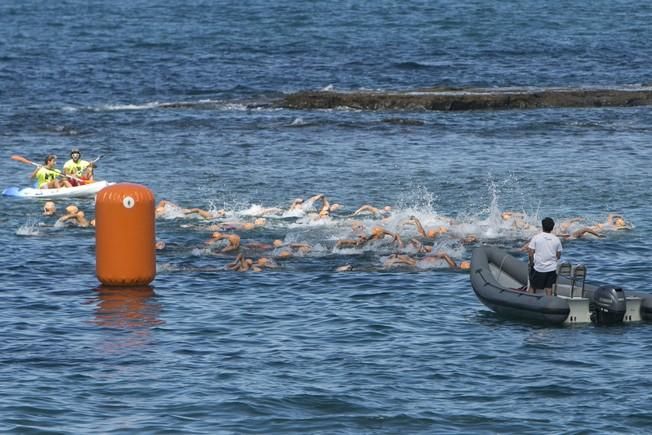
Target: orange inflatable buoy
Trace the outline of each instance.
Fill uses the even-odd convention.
[[[107,286],[146,286],[154,279],[156,272],[155,227],[155,216],[154,195],[147,187],[129,183],[121,183],[104,188],[96,196],[96,275],[100,282]]]

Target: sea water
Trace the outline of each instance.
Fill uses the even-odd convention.
[[[410,90],[428,87],[632,87],[648,85],[652,7],[635,2],[509,2],[187,1],[42,2],[5,0],[0,5],[0,186],[26,186],[33,167],[9,159],[14,153],[40,163],[47,153],[57,153],[60,167],[74,146],[89,160],[100,155],[97,178],[147,185],[159,200],[227,213],[211,221],[167,213],[157,220],[157,238],[167,243],[157,254],[157,276],[150,289],[120,293],[100,288],[95,275],[94,230],[57,224],[41,214],[42,201],[0,198],[0,271],[2,285],[0,343],[0,431],[12,433],[520,433],[645,433],[650,425],[650,325],[545,327],[504,320],[483,306],[472,292],[468,274],[439,264],[425,268],[385,268],[384,261],[399,249],[388,239],[353,249],[336,249],[337,240],[353,236],[353,223],[399,232],[405,242],[419,234],[404,221],[415,215],[427,228],[448,227],[450,232],[426,243],[462,262],[474,247],[484,242],[518,251],[547,215],[559,222],[581,216],[587,226],[605,222],[609,213],[623,214],[633,229],[564,242],[563,259],[587,265],[590,280],[618,283],[635,290],[650,291],[652,112],[648,107],[555,109],[461,112],[372,112],[349,109],[301,111],[283,109],[274,104],[289,93],[304,90]],[[216,226],[248,243],[307,243],[312,249],[278,261],[279,269],[239,273],[224,269],[235,258],[206,243]],[[320,194],[343,207],[324,220],[313,218],[321,203],[288,213],[291,201]],[[387,220],[370,215],[350,216],[362,204],[393,207]],[[515,228],[500,218],[503,210],[521,212],[531,227]],[[71,202],[93,217],[92,199],[58,200],[58,217]],[[263,216],[266,224],[247,231],[237,226]],[[275,256],[278,250],[244,250],[248,257]],[[473,244],[460,243],[469,234],[479,239]],[[350,265],[351,272],[335,272],[342,265]]]

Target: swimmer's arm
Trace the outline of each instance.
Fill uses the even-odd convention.
[[[410,220],[416,227],[418,233],[423,237],[427,237],[427,235],[419,219],[415,217],[411,217]]]

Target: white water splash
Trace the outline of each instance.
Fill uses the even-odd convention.
[[[33,219],[29,219],[16,230],[16,235],[23,236],[37,236],[42,235],[38,227],[38,222]]]

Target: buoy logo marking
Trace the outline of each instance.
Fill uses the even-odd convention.
[[[128,196],[123,199],[123,203],[124,207],[128,209],[132,208],[135,204],[135,200],[130,196]]]

